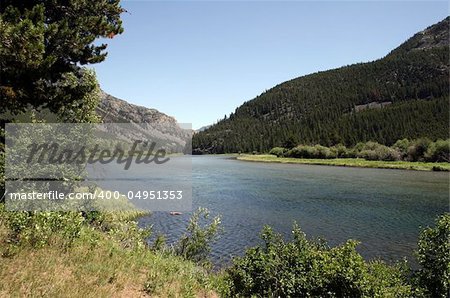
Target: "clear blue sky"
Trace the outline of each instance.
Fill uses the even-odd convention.
[[[449,14],[448,2],[407,2],[351,1],[313,2],[223,1],[183,1],[179,2],[147,1],[123,1],[122,6],[130,12],[123,14],[125,32],[109,41],[107,61],[94,66],[102,88],[108,93],[133,103],[157,109],[176,118],[180,123],[191,123],[195,129],[215,122],[244,102],[250,100],[264,91],[284,81],[321,70],[325,70],[359,62],[371,61],[385,55],[415,33],[445,18]]]

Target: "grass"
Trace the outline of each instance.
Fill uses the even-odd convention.
[[[219,276],[207,274],[206,270],[192,263],[175,256],[147,249],[125,249],[106,234],[89,227],[84,227],[80,236],[68,249],[65,245],[65,239],[55,237],[50,244],[41,248],[23,246],[13,254],[8,254],[6,250],[7,245],[4,241],[8,229],[0,222],[0,281],[0,297],[22,297],[26,296],[47,297],[218,297],[214,289]]]
[[[93,200],[93,204],[101,213],[100,222],[82,222],[77,236],[71,237],[57,231],[49,232],[50,227],[58,226],[58,220],[67,226],[71,224],[70,218],[58,217],[56,213],[43,221],[36,220],[31,224],[23,218],[28,213],[13,213],[6,211],[4,206],[0,205],[0,297],[186,297],[217,297],[224,287],[224,282],[221,274],[213,274],[203,267],[164,250],[155,250],[145,244],[145,240],[137,230],[137,224],[132,219],[147,213],[136,208],[122,195],[118,200]],[[39,236],[45,241],[37,243],[32,240]],[[77,192],[88,192],[88,188],[78,188]],[[80,213],[73,212],[75,218],[80,218]],[[15,230],[19,228],[23,231],[18,234]]]
[[[277,157],[273,155],[241,155],[236,158],[239,160],[257,162],[280,163],[299,164],[322,165],[334,166],[355,167],[373,168],[396,169],[427,171],[450,171],[450,163],[417,162],[399,161],[373,161],[357,158],[322,159],[309,159],[293,158]]]

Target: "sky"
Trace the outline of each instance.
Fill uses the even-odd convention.
[[[122,1],[122,6],[129,12],[122,14],[124,33],[108,41],[108,57],[104,62],[92,66],[95,70],[102,89],[114,96],[132,103],[155,109],[174,117],[181,123],[191,123],[194,130],[213,123],[234,111],[240,105],[276,85],[299,76],[360,62],[372,61],[384,56],[414,34],[443,19],[449,14],[449,2],[416,1],[412,2],[400,1],[381,2],[377,1],[315,1],[184,1]]]

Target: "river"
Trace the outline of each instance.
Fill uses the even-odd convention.
[[[340,244],[351,238],[361,242],[357,249],[367,259],[379,258],[390,262],[406,257],[411,261],[420,229],[433,223],[436,216],[449,210],[449,174],[441,172],[427,172],[381,169],[246,162],[225,156],[192,156],[192,168],[193,208],[204,207],[209,209],[213,215],[221,214],[223,231],[218,240],[213,246],[211,258],[215,265],[220,266],[228,263],[231,256],[243,254],[245,248],[259,243],[259,234],[262,228],[266,224],[288,237],[293,223],[297,222],[303,231],[311,238],[322,237],[331,245]],[[171,215],[167,212],[154,212],[150,215],[140,218],[138,223],[142,227],[153,225],[154,234],[163,233],[167,236],[168,244],[173,243],[183,232],[191,213],[186,213],[176,216]]]

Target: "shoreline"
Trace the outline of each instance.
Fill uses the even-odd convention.
[[[422,171],[439,171],[450,172],[450,163],[417,162],[399,161],[374,161],[357,158],[318,159],[307,159],[295,158],[277,157],[273,155],[241,155],[236,157],[237,160],[251,162],[277,163],[292,164],[320,165],[329,166],[353,167],[368,168],[392,169]]]

